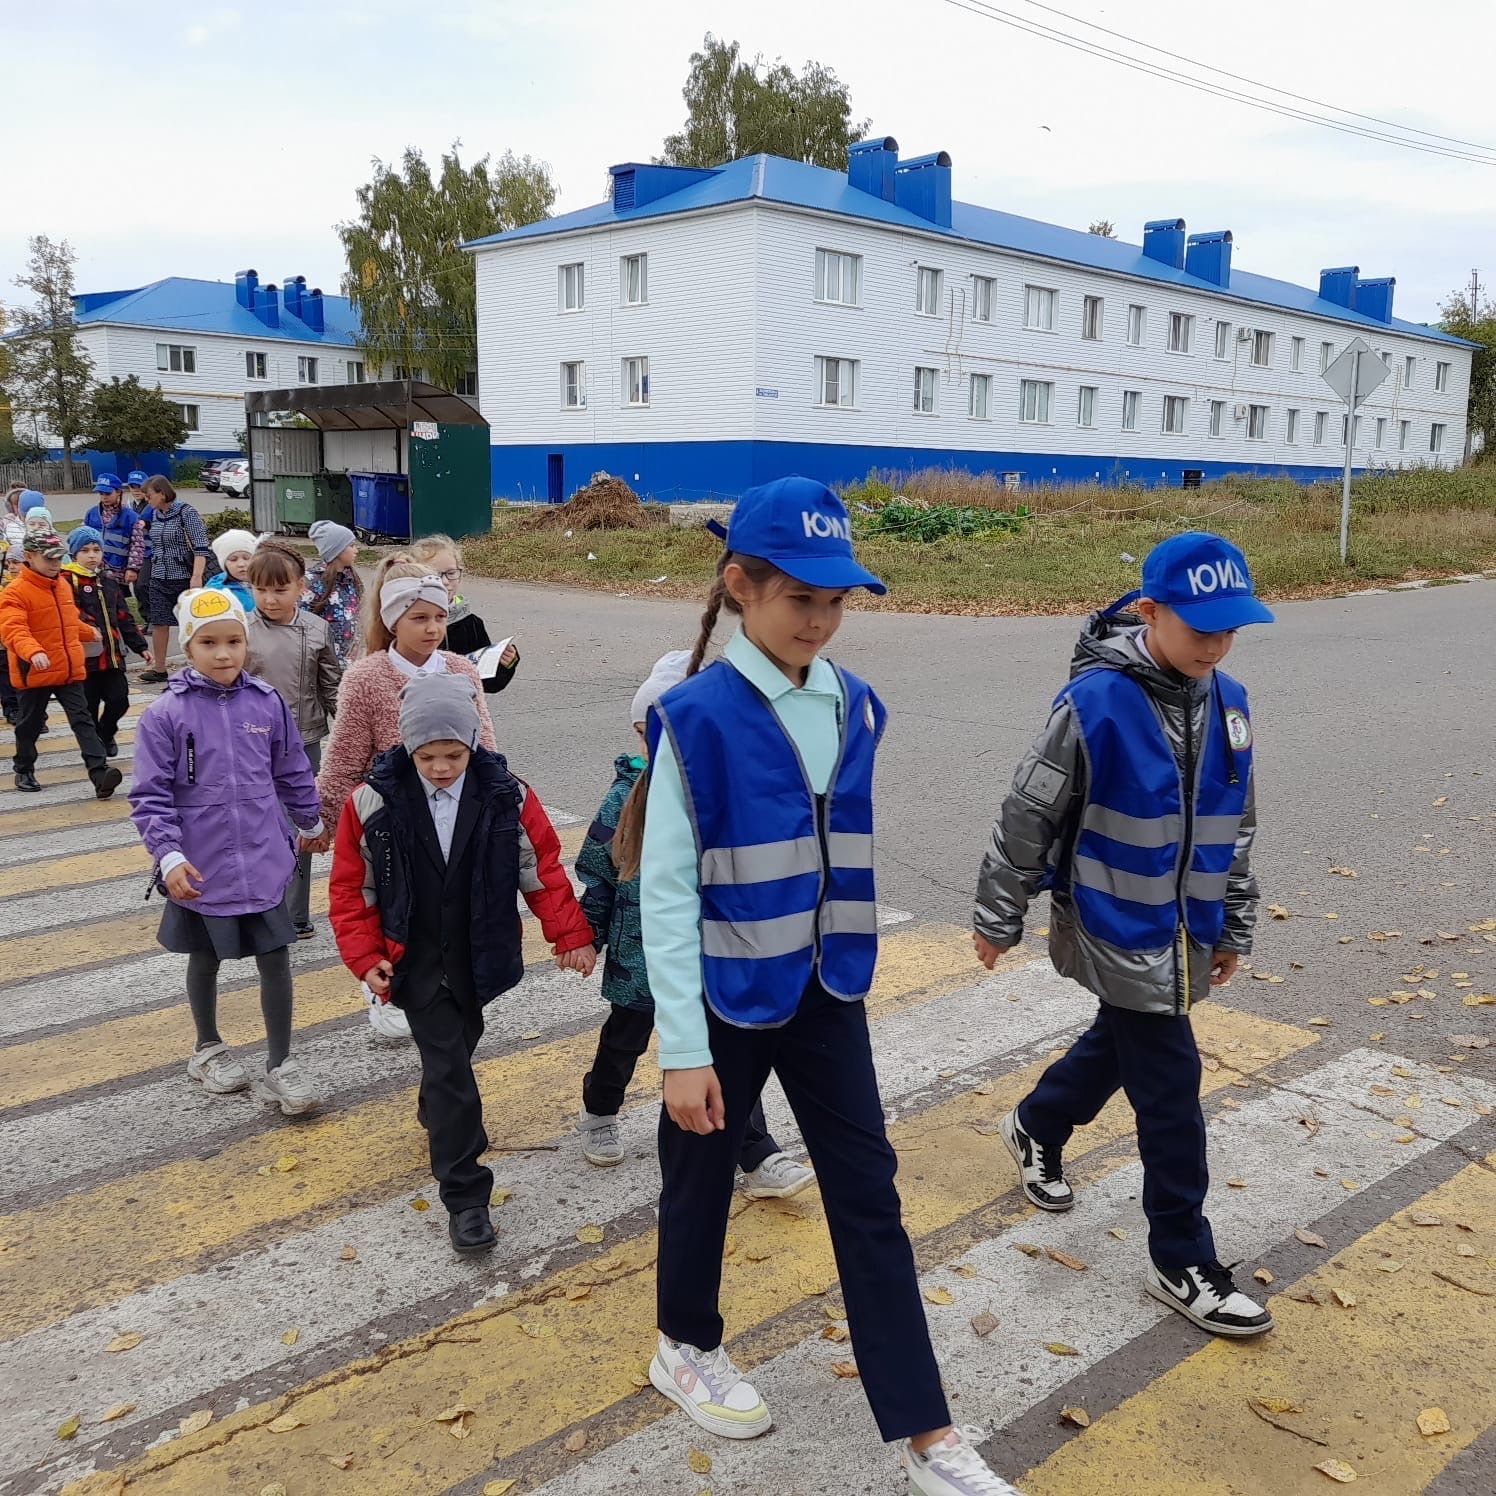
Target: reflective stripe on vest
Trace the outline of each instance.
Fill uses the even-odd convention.
[[[840,671],[843,694],[841,743],[821,813],[795,746],[768,702],[732,665],[722,661],[666,694],[647,724],[652,756],[661,732],[668,734],[680,771],[699,851],[703,983],[708,1004],[723,1020],[745,1028],[787,1023],[814,975],[832,995],[852,1001],[866,996],[877,959],[877,915],[874,883],[871,788],[874,757],[886,714],[868,686]]]
[[[1196,750],[1196,784],[1192,787],[1193,815],[1185,817],[1186,792],[1156,703],[1140,683],[1123,672],[1099,670],[1081,675],[1060,694],[1074,712],[1086,759],[1086,799],[1067,872],[1069,890],[1079,919],[1092,936],[1123,950],[1162,950],[1174,943],[1182,915],[1195,942],[1212,948],[1224,925],[1224,902],[1251,769],[1251,746],[1233,754],[1220,719],[1228,709],[1247,717],[1247,695],[1238,683],[1218,671],[1211,689],[1221,695],[1206,706],[1202,739]]]

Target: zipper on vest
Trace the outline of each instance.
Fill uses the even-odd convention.
[[[1186,887],[1190,865],[1193,855],[1193,834],[1195,779],[1195,749],[1193,729],[1193,702],[1187,693],[1185,719],[1185,751],[1182,782],[1183,815],[1181,853],[1178,872],[1177,894],[1180,928],[1176,950],[1176,1013],[1183,1014],[1189,1013],[1192,1001],[1189,965],[1189,934]]]

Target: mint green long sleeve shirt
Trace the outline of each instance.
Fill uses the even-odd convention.
[[[659,1038],[659,1065],[663,1070],[711,1066],[702,971],[701,912],[698,853],[677,762],[667,734],[661,735],[652,769],[642,850],[640,899],[644,949]],[[796,687],[739,629],[726,646],[724,659],[762,693],[799,752],[814,792],[826,792],[839,751],[844,700],[840,679],[831,665],[819,657],[811,664],[804,687]]]

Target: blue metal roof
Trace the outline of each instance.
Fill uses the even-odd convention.
[[[279,309],[280,327],[272,328],[238,302],[235,283],[171,277],[132,290],[86,293],[74,298],[76,321],[82,326],[94,324],[122,324],[178,334],[225,334],[256,341],[277,340],[340,346],[359,346],[363,340],[357,313],[346,298],[328,295],[322,297],[325,330],[319,334],[290,312],[282,301]]]
[[[852,186],[844,173],[768,155],[756,155],[728,163],[708,177],[619,213],[607,202],[466,243],[469,250],[587,229],[649,220],[753,201],[801,208],[1035,256],[1207,294],[1222,295],[1371,330],[1405,335],[1460,346],[1474,346],[1435,328],[1398,319],[1383,322],[1319,297],[1317,290],[1231,268],[1229,286],[1225,288],[1145,256],[1139,246],[959,201],[952,203],[952,228],[946,229],[885,199]]]

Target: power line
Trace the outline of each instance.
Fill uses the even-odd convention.
[[[1037,0],[1019,0],[1024,4],[1142,48],[1221,76],[1230,78],[1273,93],[1396,130],[1484,152],[1496,152],[1496,147],[1424,130],[1349,109],[1229,71],[1142,40],[1063,11]]]
[[[1370,139],[1428,155],[1496,167],[1496,157],[1423,144],[1406,138],[1327,119],[1321,115],[1274,103],[1237,90],[1191,78],[1179,72],[1081,38],[1003,10],[982,0],[943,0],[947,4],[1046,41],[1212,96],[1231,100],[1259,110],[1361,138]]]

